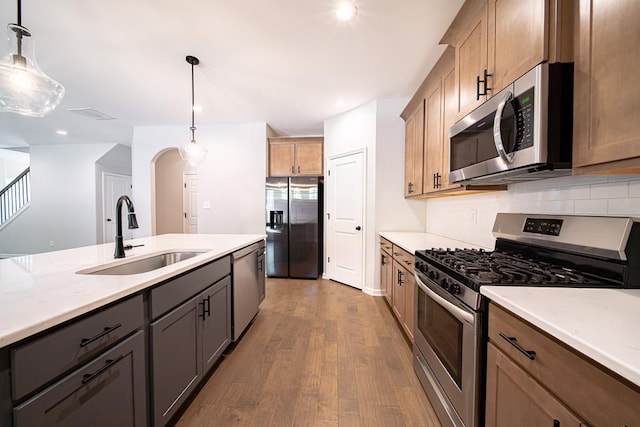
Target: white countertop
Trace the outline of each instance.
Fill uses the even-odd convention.
[[[465,242],[429,233],[417,232],[409,232],[383,231],[378,234],[409,252],[413,253],[417,250],[436,248],[482,248],[490,250],[494,248],[488,248]]]
[[[251,234],[169,234],[124,241],[125,244],[144,245],[126,251],[126,258],[113,260],[114,243],[18,257],[0,260],[0,348],[107,304],[142,290],[150,286],[263,239],[265,235]],[[190,250],[207,252],[184,261],[142,274],[114,276],[76,274],[77,271],[101,265],[110,266],[128,262],[136,258],[171,250]]]
[[[482,286],[481,293],[503,307],[637,385],[640,386],[640,290],[555,288],[492,286]]]

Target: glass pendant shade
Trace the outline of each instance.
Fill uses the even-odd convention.
[[[194,138],[191,142],[187,143],[179,148],[180,155],[184,161],[188,163],[192,166],[197,166],[203,162],[207,154],[207,150],[201,145],[197,144]]]
[[[8,31],[9,53],[0,60],[0,112],[11,112],[32,117],[43,117],[56,108],[63,98],[65,91],[63,86],[43,73],[38,66],[35,57],[32,37],[28,29],[16,24],[9,24],[7,27]]]

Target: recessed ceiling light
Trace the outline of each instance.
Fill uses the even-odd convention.
[[[57,129],[56,134],[64,136],[68,135],[68,132],[64,130],[58,130]]]
[[[344,108],[346,105],[346,101],[344,99],[340,99],[336,102],[336,106],[339,108]]]
[[[344,21],[348,21],[352,19],[356,16],[357,12],[357,8],[355,4],[349,1],[342,1],[338,6],[336,10],[336,15],[339,20]]]

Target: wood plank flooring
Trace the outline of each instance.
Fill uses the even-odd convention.
[[[441,426],[413,371],[411,349],[394,319],[383,297],[373,297],[347,286],[324,280],[267,279],[266,298],[252,325],[233,350],[228,353],[177,422],[180,426]]]

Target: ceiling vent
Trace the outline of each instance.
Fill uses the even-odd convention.
[[[74,109],[68,109],[67,111],[71,112],[90,119],[97,120],[115,120],[116,118],[108,115],[97,110],[92,108],[76,108]]]

